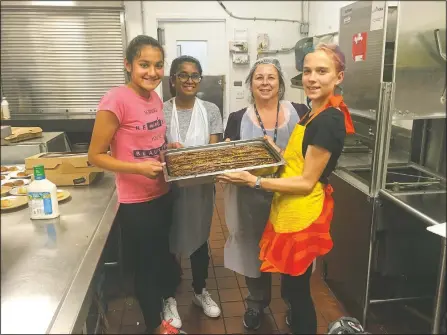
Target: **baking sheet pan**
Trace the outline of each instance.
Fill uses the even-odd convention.
[[[254,139],[226,142],[186,148],[176,149],[170,149],[161,154],[161,158],[162,162],[166,162],[166,157],[187,152],[206,151],[214,149],[222,148],[245,145],[251,145],[262,146],[267,149],[272,156],[276,161],[276,163],[248,167],[235,169],[218,171],[210,173],[193,175],[178,177],[173,177],[169,175],[169,167],[165,165],[163,167],[163,172],[165,180],[170,183],[173,183],[180,187],[183,187],[202,184],[215,183],[216,176],[224,173],[242,171],[249,171],[253,174],[259,176],[274,176],[278,171],[279,167],[285,165],[285,159],[263,138],[258,138]]]

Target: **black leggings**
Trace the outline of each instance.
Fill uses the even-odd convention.
[[[317,322],[314,304],[311,296],[310,279],[312,272],[312,266],[311,264],[304,274],[300,276],[292,276],[285,274],[281,274],[281,294],[283,297],[287,297],[288,302],[290,303],[292,320],[292,334],[316,334],[317,330]]]
[[[176,286],[179,275],[175,259],[169,252],[169,235],[171,223],[172,204],[171,195],[167,194],[161,197],[145,203],[125,204],[120,204],[118,213],[123,235],[123,249],[126,261],[129,260],[135,273],[135,293],[140,305],[147,329],[151,332],[161,324],[162,299],[172,288]]]
[[[208,277],[209,256],[208,249],[208,242],[205,242],[202,246],[197,249],[190,257],[191,264],[191,268],[193,280],[192,284],[195,294],[201,294],[203,288],[206,288],[206,280]]]
[[[198,248],[195,252],[191,254],[190,259],[191,265],[192,279],[193,277],[192,285],[193,289],[196,294],[201,294],[203,289],[206,288],[206,280],[208,277],[208,269],[210,257],[208,251],[208,242],[206,241],[203,245]],[[171,282],[176,285],[170,289],[165,291],[163,298],[166,299],[170,297],[175,297],[176,288],[181,280],[180,276],[181,270],[180,264],[177,263],[179,271],[178,272],[178,279]],[[172,257],[176,257],[173,254]]]

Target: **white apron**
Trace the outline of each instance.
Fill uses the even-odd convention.
[[[209,237],[214,205],[214,184],[207,184],[180,188],[175,186],[172,189],[174,198],[173,221],[170,234],[170,249],[172,253],[181,255],[188,257],[207,241]],[[201,100],[196,98],[192,113],[189,127],[185,139],[181,138],[179,127],[178,115],[174,98],[172,99],[173,107],[170,127],[167,132],[167,138],[170,143],[177,142],[181,143],[185,147],[189,147],[208,144],[210,136],[207,112]]]
[[[256,278],[261,276],[260,267],[261,263],[259,257],[260,250],[259,245],[264,229],[269,217],[273,194],[266,191],[226,184],[224,188],[225,218],[229,232],[229,236],[226,242],[224,250],[224,266],[229,269],[247,277]],[[288,142],[289,138],[299,119],[297,112],[291,103],[287,101],[281,101],[281,107],[284,112],[285,120],[285,124],[278,128],[278,132],[277,145],[284,150]],[[241,128],[240,138],[243,140],[262,137],[264,135],[261,129],[256,123],[254,113],[253,106],[249,106],[241,121]],[[273,137],[273,130],[267,130],[268,135]]]
[[[273,197],[273,193],[268,193],[262,190],[258,190],[247,187],[243,187],[227,184],[224,187],[225,214],[226,222],[230,234],[226,242],[224,250],[224,266],[229,269],[238,273],[249,277],[256,278],[260,276],[260,267],[259,252],[260,254],[259,242],[261,238],[270,213],[271,202]]]

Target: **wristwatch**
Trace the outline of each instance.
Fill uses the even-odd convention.
[[[255,189],[260,190],[261,188],[261,178],[262,177],[258,176],[254,187]]]

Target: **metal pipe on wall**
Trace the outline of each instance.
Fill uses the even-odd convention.
[[[304,22],[305,22],[304,15],[304,7],[305,7],[304,5],[305,1],[301,1],[301,21]]]
[[[217,1],[219,4],[225,11],[230,17],[241,20],[267,21],[280,22],[289,22],[293,23],[306,24],[306,23],[301,21],[288,19],[274,18],[267,18],[249,17],[245,17],[237,16],[235,15],[226,8],[222,2],[223,1]]]
[[[143,35],[146,35],[145,18],[144,17],[144,2],[142,1],[140,1],[140,9],[141,19],[142,31]]]
[[[300,27],[300,31],[299,31],[301,35],[307,37],[309,34],[309,19],[306,20],[304,16],[305,6],[309,7],[309,2],[307,1],[301,1],[301,19],[303,23],[302,23]]]

